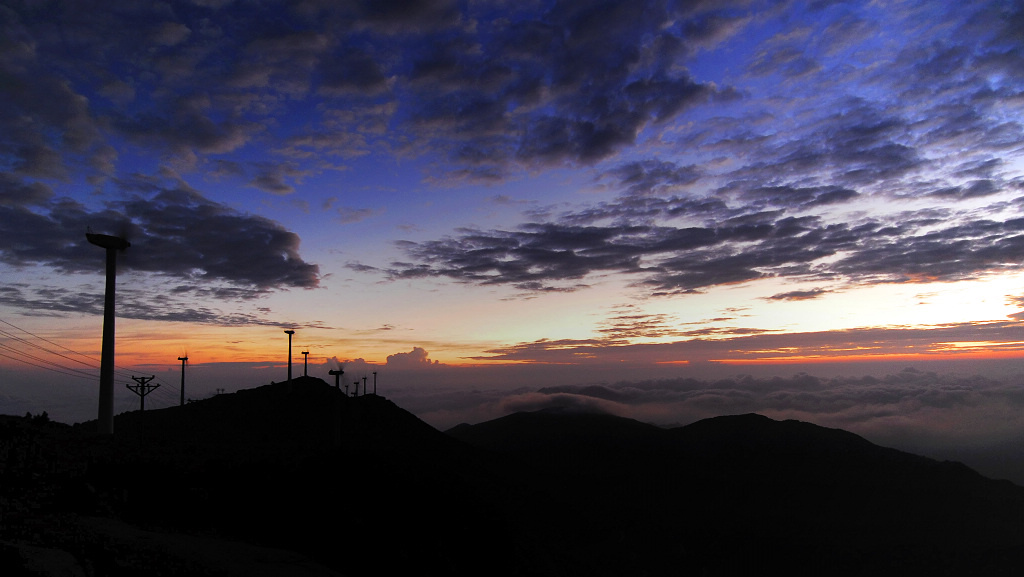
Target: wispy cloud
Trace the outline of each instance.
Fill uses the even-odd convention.
[[[787,333],[732,326],[722,327],[710,326],[691,331],[676,328],[679,337],[702,337],[655,343],[639,343],[630,339],[642,336],[667,336],[657,330],[672,326],[658,316],[621,319],[604,333],[606,337],[593,339],[544,339],[489,350],[475,360],[558,364],[626,362],[638,364],[688,362],[748,363],[882,360],[889,358],[945,358],[959,354],[977,354],[995,356],[1001,353],[1020,353],[1024,348],[1024,342],[1019,338],[1020,322],[1016,320],[960,323],[912,328],[892,327],[873,327],[817,332]],[[976,347],[965,346],[976,342]]]

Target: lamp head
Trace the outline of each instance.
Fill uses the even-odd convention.
[[[130,243],[126,240],[120,237],[109,235],[90,233],[86,233],[87,240],[92,244],[99,246],[106,249],[110,249],[123,250],[130,247]]]

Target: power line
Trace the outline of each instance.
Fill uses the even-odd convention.
[[[1,322],[11,327],[19,330],[38,339],[60,348],[66,351],[89,359],[97,363],[97,359],[63,346],[50,340],[30,332],[7,321],[0,319]],[[0,333],[28,344],[33,344],[5,331],[0,330]],[[44,347],[38,347],[50,352],[79,363],[86,364],[85,362],[77,359],[72,359],[54,351],[50,351]]]
[[[21,358],[2,353],[0,353],[0,356],[32,366],[70,376],[82,378],[94,379],[98,376],[70,372],[63,370],[33,363],[25,360]]]
[[[0,322],[25,334],[72,354],[91,360],[92,364],[30,341],[8,331],[0,329],[0,334],[21,343],[59,357],[85,366],[94,370],[98,370],[98,359],[72,349],[20,327],[1,318]],[[81,378],[96,379],[97,375],[88,373],[76,368],[66,366],[58,362],[46,359],[18,349],[14,347],[0,343],[0,347],[21,356],[17,357],[5,354],[1,356],[29,365],[67,375]],[[115,375],[119,378],[127,380],[138,370],[128,367],[115,365]],[[172,386],[161,378],[156,379],[163,385]],[[20,357],[25,357],[37,362],[31,362]],[[166,388],[163,392],[170,393]]]
[[[1,318],[0,323],[26,336],[0,328],[0,338],[5,339],[0,344],[0,358],[4,358],[36,368],[71,377],[93,381],[97,381],[100,362],[98,357],[79,352],[53,340],[41,336]],[[152,389],[152,404],[158,407],[180,405],[180,385],[177,381],[172,383],[155,374],[153,379],[161,385]],[[152,371],[118,365],[114,365],[114,375],[119,380],[128,381],[140,372]],[[116,395],[117,413],[133,410],[138,407],[127,398],[122,399],[120,395]],[[31,350],[24,350],[20,347],[29,347]],[[45,358],[50,354],[55,358]]]
[[[11,359],[33,366],[72,376],[83,378],[97,378],[94,374],[87,373],[78,368],[67,366],[56,361],[46,359],[4,343],[0,343],[0,347],[17,354],[19,357],[4,356]],[[61,358],[83,365],[94,370],[98,368],[95,364],[91,364],[30,341],[17,335],[1,329],[0,334],[12,340]],[[5,320],[0,319],[2,323],[33,337],[69,352],[88,358],[88,356],[77,352],[17,326]],[[24,360],[27,358],[36,361],[42,365]],[[52,365],[52,367],[44,366],[45,365]]]
[[[60,368],[71,372],[90,377],[95,376],[78,369],[67,367],[58,363],[12,347],[4,343],[0,343],[0,348],[4,349],[35,361]]]

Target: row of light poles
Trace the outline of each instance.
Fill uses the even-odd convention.
[[[114,371],[116,268],[117,253],[126,249],[132,245],[126,239],[116,236],[93,233],[89,231],[86,236],[88,242],[106,250],[104,310],[102,338],[98,419],[99,433],[113,434],[113,375]],[[288,381],[292,381],[292,337],[296,331],[288,329],[284,331],[288,336],[289,341],[288,360]],[[178,358],[182,363],[180,405],[185,404],[185,364],[188,359],[187,355]],[[308,376],[308,350],[301,352],[304,356],[304,376]],[[376,372],[374,372],[374,393],[376,393]]]
[[[296,331],[293,330],[286,330],[284,331],[288,336],[289,343],[288,348],[288,381],[292,381],[292,337]],[[307,350],[300,353],[304,355],[304,376],[308,376],[308,357],[309,351]]]
[[[288,335],[288,360],[287,379],[289,383],[292,379],[292,359],[293,355],[292,348],[292,338],[296,331],[290,329],[283,332]],[[329,370],[329,374],[336,377],[336,388],[340,388],[339,386],[340,376],[345,372],[339,368],[339,370]],[[308,376],[308,359],[309,351],[305,350],[300,353],[304,355],[304,376]],[[377,372],[373,370],[373,394],[376,395],[376,382]],[[366,393],[366,377],[363,377],[363,386],[364,396]],[[356,397],[358,392],[359,381],[354,381]]]

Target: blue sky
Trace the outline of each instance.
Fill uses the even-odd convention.
[[[35,385],[63,377],[27,358],[21,337],[97,356],[102,308],[102,255],[84,241],[85,230],[125,235],[133,244],[120,258],[118,358],[122,366],[172,374],[187,350],[199,392],[280,379],[283,330],[290,327],[320,374],[342,362],[354,372],[388,374],[394,393],[436,426],[499,415],[508,391],[587,385],[630,387],[645,379],[694,379],[709,396],[732,390],[717,379],[741,373],[906,380],[905,367],[935,375],[928,390],[916,376],[895,396],[854,395],[840,407],[823,400],[854,381],[823,381],[816,393],[799,389],[805,404],[771,402],[798,396],[790,379],[744,390],[770,391],[743,405],[601,401],[606,410],[668,424],[740,409],[840,426],[907,446],[947,446],[958,430],[975,445],[994,446],[1021,432],[1013,386],[1021,384],[1024,149],[1024,9],[1020,2],[317,2],[194,1],[190,2],[12,2],[0,9],[0,148],[0,317],[8,322],[0,364],[9,372],[0,411],[46,410],[78,420],[92,415],[91,383]],[[966,389],[974,396],[946,405],[921,399],[955,398]],[[130,392],[119,391],[123,411],[136,403]],[[997,412],[1002,427],[975,426]],[[539,398],[567,403],[564,391]],[[570,398],[591,402],[580,388]]]

